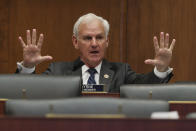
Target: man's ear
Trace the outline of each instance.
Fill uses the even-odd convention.
[[[72,41],[73,45],[75,48],[75,49],[79,49],[78,45],[78,41],[76,37],[73,35],[72,37]]]

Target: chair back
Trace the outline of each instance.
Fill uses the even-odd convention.
[[[196,112],[194,112],[187,114],[186,117],[188,119],[196,119]]]
[[[168,102],[164,101],[148,100],[134,100],[126,99],[112,98],[108,98],[83,97],[79,98],[70,98],[66,99],[50,100],[9,100],[6,103],[6,115],[13,116],[44,116],[49,113],[60,114],[98,114],[96,115],[103,114],[122,114],[128,117],[139,118],[150,118],[150,116],[152,112],[156,112],[169,111],[169,107]]]
[[[189,83],[190,84],[142,84],[124,85],[120,87],[120,96],[125,98],[136,99],[154,99],[170,101],[191,101],[196,100],[196,84],[192,83],[193,84]]]
[[[37,75],[20,75],[16,74],[18,75],[0,75],[0,98],[13,99],[56,99],[73,97],[80,96],[81,78],[78,76],[57,76]]]

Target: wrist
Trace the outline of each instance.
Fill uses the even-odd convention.
[[[35,65],[31,65],[26,63],[22,61],[21,64],[23,66],[26,68],[31,68],[35,67]]]
[[[19,73],[24,74],[29,74],[34,72],[35,71],[35,67],[31,68],[27,68],[22,65],[22,62],[17,62],[17,67],[19,71]]]
[[[155,75],[160,78],[163,79],[167,77],[173,70],[174,69],[169,67],[167,68],[169,69],[164,72],[162,72],[158,71],[156,66],[155,65],[154,71]]]
[[[168,67],[163,67],[165,68],[161,67],[157,67],[156,65],[156,69],[160,72],[165,72],[170,68]]]

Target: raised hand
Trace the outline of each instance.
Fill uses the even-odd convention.
[[[172,58],[172,51],[175,45],[176,40],[174,38],[172,41],[170,46],[169,43],[169,35],[167,32],[164,39],[164,32],[161,32],[160,35],[160,43],[159,45],[158,40],[156,36],[155,35],[153,39],[154,43],[155,53],[155,58],[153,59],[149,59],[145,60],[146,65],[147,64],[151,64],[157,67],[157,70],[161,72],[167,71]]]
[[[26,31],[27,39],[27,43],[26,45],[22,38],[23,37],[19,36],[19,40],[22,46],[23,50],[23,66],[29,68],[31,68],[44,61],[51,60],[52,60],[52,57],[50,56],[41,56],[41,49],[43,42],[44,37],[43,34],[40,34],[39,39],[36,45],[36,29],[33,29],[32,34],[32,40],[31,37],[30,30],[28,30]]]

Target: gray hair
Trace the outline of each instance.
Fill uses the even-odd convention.
[[[78,37],[78,33],[79,25],[82,23],[80,22],[86,21],[86,22],[90,21],[94,19],[97,19],[101,21],[104,27],[105,32],[106,36],[107,37],[109,33],[109,25],[108,21],[99,16],[96,15],[92,13],[88,13],[88,14],[81,16],[75,23],[73,29],[73,35],[76,37]]]

